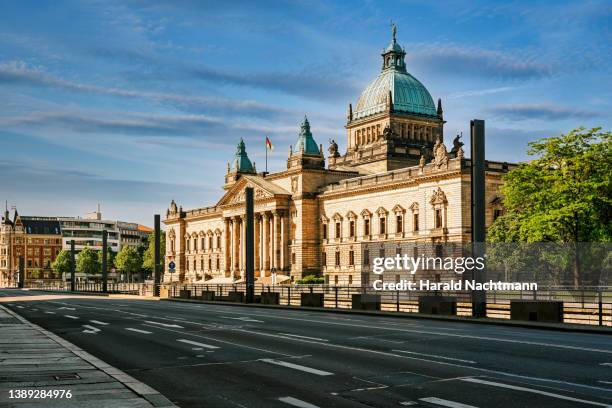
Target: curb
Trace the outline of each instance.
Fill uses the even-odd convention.
[[[471,317],[453,316],[444,316],[423,314],[396,312],[386,312],[355,310],[349,309],[309,307],[282,305],[249,304],[215,301],[205,301],[189,299],[169,298],[160,299],[160,300],[173,302],[194,303],[240,307],[248,307],[268,309],[301,310],[315,312],[325,312],[371,316],[399,318],[414,319],[420,319],[478,324],[485,324],[512,327],[526,328],[581,333],[585,333],[603,335],[612,335],[612,327],[605,326],[581,325],[566,323],[561,324],[503,320],[490,318],[476,319]]]
[[[49,289],[50,290],[45,289],[25,288],[24,291],[33,292],[40,292],[54,294],[65,294],[74,295],[93,296],[113,298],[131,298],[143,300],[158,300],[160,299],[153,296],[145,296],[128,294],[114,293],[85,292],[83,291],[65,291]]]
[[[37,325],[29,321],[20,315],[7,308],[6,306],[0,304],[0,308],[10,315],[41,333],[93,366],[102,371],[122,384],[155,407],[178,407],[156,390],[116,368],[110,365],[88,353],[77,346]]]

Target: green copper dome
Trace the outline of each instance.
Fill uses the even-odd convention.
[[[362,118],[388,110],[388,101],[390,91],[393,111],[424,116],[437,117],[436,107],[430,94],[423,84],[406,71],[404,59],[405,51],[396,41],[395,37],[396,29],[393,25],[393,37],[391,43],[382,53],[383,61],[382,71],[378,76],[364,91],[358,101],[353,114],[353,120]]]
[[[237,146],[237,150],[235,156],[234,166],[236,172],[245,172],[250,173],[254,172],[253,166],[246,152],[245,144],[242,138]]]
[[[300,133],[297,141],[295,145],[295,152],[297,153],[301,152],[303,147],[303,153],[309,155],[314,155],[319,156],[320,152],[319,148],[312,135],[310,128],[309,122],[306,115],[302,124],[301,125]]]

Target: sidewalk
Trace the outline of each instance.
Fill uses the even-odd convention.
[[[74,345],[30,322],[0,305],[0,407],[86,407],[107,408],[174,407],[174,405],[157,391],[87,353]],[[11,398],[11,389],[16,397],[19,389],[41,394],[49,394],[48,390],[61,390],[70,391],[72,398]]]

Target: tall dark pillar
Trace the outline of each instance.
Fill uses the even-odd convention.
[[[246,220],[245,239],[246,251],[246,258],[245,262],[246,272],[246,285],[247,289],[246,298],[247,303],[253,303],[254,299],[254,191],[252,187],[245,187]]]
[[[473,119],[471,123],[471,194],[472,209],[471,214],[472,218],[471,222],[472,234],[471,238],[472,242],[472,249],[473,257],[484,257],[485,253],[485,215],[486,211],[485,204],[485,124],[484,120]],[[486,317],[486,293],[484,290],[472,291],[472,313],[473,317]],[[474,269],[473,279],[477,282],[484,282],[486,278],[486,269],[480,270]]]
[[[160,296],[160,290],[159,286],[161,282],[161,240],[160,215],[155,213],[154,218],[154,277],[154,296]]]
[[[26,273],[25,272],[25,259],[22,255],[20,258],[19,256],[19,271],[18,275],[19,279],[19,283],[18,287],[20,288],[24,288],[25,286]]]
[[[108,290],[107,284],[108,276],[107,266],[108,246],[107,242],[108,234],[107,230],[103,230],[102,233],[102,292],[107,294]]]
[[[70,244],[70,285],[71,291],[75,292],[76,284],[76,279],[75,275],[76,271],[75,252],[75,241],[71,239]]]

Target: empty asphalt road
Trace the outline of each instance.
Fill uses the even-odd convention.
[[[0,290],[0,302],[29,320],[53,332],[156,389],[181,407],[437,407],[464,408],[514,407],[612,407],[612,337],[607,335],[572,333],[477,324],[290,310],[96,297],[79,298],[45,295],[40,292],[23,292],[16,290]]]

